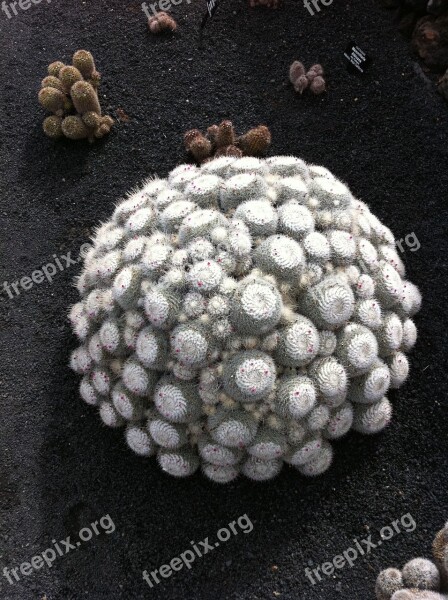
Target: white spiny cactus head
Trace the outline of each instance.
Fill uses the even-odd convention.
[[[282,467],[282,461],[279,459],[262,460],[251,455],[242,465],[242,473],[247,477],[255,481],[265,481],[274,478],[280,471]]]
[[[410,588],[414,588],[422,590],[427,590],[438,591],[440,587],[440,574],[436,565],[430,560],[422,558],[415,558],[405,564],[402,570],[402,575],[404,586]]]
[[[267,159],[220,157],[201,166],[179,165],[164,179],[149,179],[115,207],[111,220],[98,227],[76,284],[80,299],[69,312],[70,323],[80,343],[71,355],[70,366],[81,377],[80,398],[98,410],[105,425],[125,428],[126,444],[140,456],[156,455],[163,470],[176,477],[187,476],[199,469],[215,483],[228,483],[241,474],[259,482],[277,475],[285,461],[310,477],[324,472],[332,462],[331,440],[342,437],[352,428],[368,434],[380,431],[391,420],[391,405],[385,394],[403,384],[409,373],[407,354],[416,343],[417,333],[414,316],[422,304],[419,289],[408,280],[391,232],[349,190],[326,169],[292,156],[278,156]]]
[[[331,465],[333,458],[333,449],[331,445],[328,441],[323,441],[319,450],[308,460],[297,467],[300,473],[306,476],[317,476],[325,472]]]
[[[237,466],[231,465],[221,466],[204,462],[202,468],[203,472],[207,478],[214,482],[223,484],[228,483],[237,478],[239,474],[239,470]]]
[[[203,460],[212,465],[225,467],[238,465],[243,455],[242,451],[237,449],[224,446],[211,439],[210,436],[203,436],[199,439],[198,444],[199,454]]]
[[[129,423],[126,428],[125,435],[126,443],[134,452],[140,456],[151,456],[155,451],[155,446],[146,427],[139,426]]]
[[[403,581],[401,571],[396,568],[389,568],[380,572],[377,578],[375,588],[375,593],[377,600],[390,600],[396,591],[403,589]]]

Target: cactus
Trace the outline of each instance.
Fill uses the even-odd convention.
[[[315,64],[306,72],[304,65],[299,61],[295,60],[289,67],[289,79],[293,86],[295,91],[301,94],[308,88],[315,95],[320,95],[326,91],[326,85],[324,77],[324,70],[320,64]]]
[[[97,91],[100,79],[100,75],[96,69],[93,57],[89,51],[79,49],[73,56],[73,65],[66,65],[58,61],[50,64],[48,68],[48,76],[43,79],[38,96],[39,103],[48,111],[55,115],[45,118],[43,125],[43,131],[50,138],[55,140],[64,137],[74,140],[86,139],[90,142],[103,137],[108,134],[114,122],[110,116],[102,116]]]
[[[251,129],[245,134],[240,137],[238,141],[239,145],[244,155],[253,156],[264,156],[271,143],[271,135],[269,129],[263,125],[258,126],[258,127]]]
[[[45,134],[52,139],[57,139],[61,138],[64,134],[62,130],[62,117],[53,115],[46,118],[43,123],[43,129]]]
[[[73,56],[72,61],[73,66],[78,69],[82,76],[87,80],[93,76],[96,71],[94,59],[91,53],[85,50],[77,50]]]
[[[184,135],[184,145],[187,152],[194,158],[197,163],[202,164],[218,157],[228,157],[239,158],[243,156],[264,156],[266,153],[271,143],[271,135],[269,130],[265,125],[260,125],[247,131],[244,135],[238,136],[231,121],[226,120],[217,125],[208,126],[205,136],[199,129],[194,129],[187,131]]]
[[[79,114],[90,113],[92,112],[101,115],[101,110],[97,95],[93,87],[87,81],[78,81],[71,86],[70,94],[75,108]]]
[[[434,562],[424,558],[418,558],[408,561],[401,570],[394,568],[389,568],[382,571],[377,578],[375,590],[377,600],[448,600],[448,522],[436,536],[433,543],[433,550]]]
[[[410,369],[406,353],[416,342],[416,326],[411,317],[421,304],[417,288],[404,279],[403,267],[394,257],[394,242],[389,231],[326,169],[305,163],[296,157],[242,158],[218,157],[200,166],[180,165],[165,179],[151,179],[115,207],[111,220],[97,229],[77,284],[82,299],[70,309],[69,317],[80,344],[71,357],[70,366],[81,377],[80,396],[99,411],[104,424],[114,427],[126,425],[126,443],[141,456],[156,455],[163,470],[175,476],[186,476],[199,469],[213,481],[225,484],[241,474],[259,482],[276,476],[284,462],[308,477],[322,474],[333,461],[332,441],[354,430],[368,434],[377,433],[389,423],[392,412],[387,391],[402,385]],[[86,111],[83,118],[73,115],[64,118],[85,136],[91,115]],[[193,131],[185,137],[188,144],[203,134]],[[226,122],[219,135],[234,135]],[[409,578],[415,588],[421,580]],[[218,137],[219,126],[211,134]]]
[[[148,26],[151,33],[156,34],[169,32],[172,33],[176,31],[177,25],[174,19],[166,12],[161,11],[148,18]]]

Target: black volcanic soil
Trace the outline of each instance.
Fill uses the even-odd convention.
[[[96,413],[77,398],[78,379],[67,367],[69,354],[75,343],[66,319],[66,309],[78,296],[71,283],[80,266],[72,266],[15,297],[0,296],[0,597],[5,600],[126,600],[148,598],[167,600],[321,600],[373,598],[374,581],[380,569],[429,552],[433,535],[447,519],[448,454],[447,383],[444,358],[447,345],[447,107],[412,58],[389,15],[372,0],[361,2],[338,0],[312,17],[300,2],[289,1],[281,11],[249,10],[243,0],[225,0],[205,32],[203,49],[197,47],[197,28],[205,9],[201,0],[186,1],[172,10],[180,26],[173,38],[150,37],[139,2],[62,0],[37,4],[9,19],[0,12],[1,281],[13,282],[70,251],[75,257],[95,225],[109,217],[117,200],[151,173],[163,176],[184,159],[181,140],[184,130],[231,118],[241,132],[262,122],[270,126],[273,136],[272,154],[292,154],[329,167],[402,239],[413,231],[421,247],[413,250],[403,242],[403,255],[409,278],[420,286],[425,300],[418,318],[419,341],[411,356],[412,372],[407,384],[390,396],[396,412],[387,431],[373,438],[353,434],[336,444],[336,462],[325,476],[309,480],[286,468],[274,482],[257,485],[244,479],[222,488],[197,475],[182,482],[163,475],[152,460],[139,459],[126,449],[121,433],[103,427]],[[104,111],[113,115],[121,108],[130,119],[117,124],[108,138],[94,145],[66,141],[51,143],[40,130],[44,115],[35,97],[48,63],[59,59],[67,62],[78,47],[91,50],[103,75],[101,98]],[[108,513],[117,531],[94,539],[12,585],[1,574],[3,567],[13,568]],[[361,539],[410,512],[418,526],[412,533],[403,531],[344,569],[312,586],[303,569],[331,560]],[[152,589],[142,580],[142,569],[154,570],[204,538],[216,539],[217,531],[245,513],[253,524],[253,532],[238,535]],[[287,68],[294,58],[323,63],[327,71],[328,93],[322,97],[296,96],[286,80]],[[366,78],[348,74],[341,54],[352,39],[374,59]]]

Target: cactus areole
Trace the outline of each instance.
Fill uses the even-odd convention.
[[[179,165],[164,179],[151,179],[117,205],[110,220],[98,228],[76,285],[82,299],[70,309],[70,320],[81,345],[72,354],[71,367],[82,376],[79,392],[86,403],[97,406],[103,422],[112,427],[124,426],[126,443],[140,456],[156,455],[162,469],[174,476],[188,476],[200,468],[213,481],[225,483],[242,474],[254,480],[267,480],[278,474],[284,462],[310,477],[328,469],[333,457],[331,441],[353,429],[368,434],[379,432],[390,422],[392,409],[387,391],[402,385],[410,369],[406,354],[416,342],[416,329],[412,318],[421,305],[418,288],[405,279],[404,265],[396,251],[393,235],[345,185],[324,168],[291,156],[277,156],[266,159],[221,157],[199,166]]]

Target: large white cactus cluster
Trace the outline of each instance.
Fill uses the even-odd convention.
[[[72,355],[71,368],[83,375],[80,390],[85,402],[98,406],[103,423],[113,427],[126,425],[126,442],[138,454],[148,456],[156,453],[162,469],[175,476],[190,476],[201,464],[204,474],[216,482],[229,482],[242,473],[255,481],[274,478],[285,461],[306,475],[318,475],[329,467],[333,454],[330,440],[343,436],[351,427],[362,433],[376,433],[389,423],[392,407],[386,396],[389,388],[398,388],[408,376],[409,365],[405,354],[416,342],[416,328],[411,318],[421,306],[418,289],[404,278],[404,266],[395,249],[393,234],[324,167],[309,165],[294,156],[279,156],[266,159],[222,157],[200,166],[180,165],[165,179],[151,180],[117,206],[111,220],[98,229],[77,286],[82,298],[69,312],[72,325],[82,344]]]

